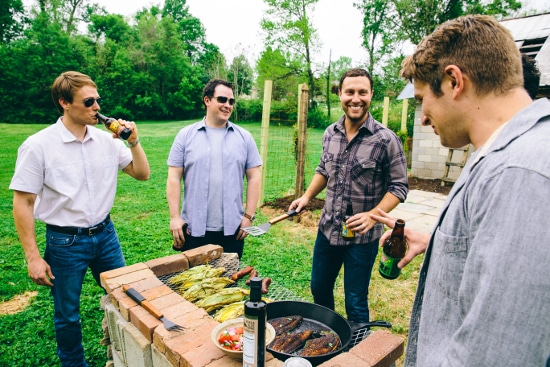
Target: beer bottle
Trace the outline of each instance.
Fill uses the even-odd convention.
[[[379,265],[379,272],[381,276],[387,279],[395,279],[400,275],[401,271],[397,266],[399,262],[405,255],[407,251],[407,244],[404,238],[405,221],[401,219],[397,219],[391,235],[384,243],[381,258]]]
[[[353,214],[352,204],[348,202],[347,206],[346,211],[344,218],[342,222],[342,227],[341,234],[344,240],[349,241],[353,240],[355,238],[355,234],[353,230],[349,229],[346,223],[346,222]]]
[[[127,140],[133,131],[129,129],[122,126],[116,119],[109,117],[103,115],[99,113],[97,113],[97,117],[99,121],[103,123],[107,128],[109,130],[116,134],[123,140]]]
[[[265,367],[265,362],[266,346],[265,342],[266,336],[267,310],[267,303],[261,299],[261,293],[262,279],[258,277],[253,277],[250,282],[250,296],[249,300],[245,302],[244,309],[244,323],[243,358],[243,367]]]

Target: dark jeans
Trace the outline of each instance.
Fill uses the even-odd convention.
[[[341,268],[344,264],[344,279],[345,307],[348,320],[356,322],[369,322],[368,291],[372,270],[378,251],[378,239],[366,244],[352,244],[344,246],[336,246],[330,245],[329,241],[322,233],[318,232],[314,248],[311,281],[311,290],[315,303],[334,310],[334,285]]]
[[[84,367],[88,366],[85,360],[82,342],[82,334],[80,318],[80,298],[84,277],[89,267],[97,283],[100,284],[99,273],[125,266],[125,262],[117,235],[111,221],[102,232],[92,236],[82,235],[69,235],[53,231],[48,228],[46,232],[46,248],[44,257],[50,266],[54,276],[51,292],[54,302],[54,324],[59,358],[63,367]]]
[[[236,237],[240,229],[239,227],[235,233],[235,234],[228,236],[224,236],[224,231],[218,231],[214,232],[210,231],[206,231],[205,236],[201,237],[195,237],[184,232],[185,238],[185,243],[181,251],[192,249],[203,246],[209,244],[214,244],[222,246],[225,253],[237,253],[240,260],[242,256],[244,245],[244,240],[237,240]]]

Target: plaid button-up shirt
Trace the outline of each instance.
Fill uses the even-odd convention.
[[[323,150],[321,160],[315,172],[327,178],[326,201],[319,224],[319,229],[329,240],[332,245],[342,245],[367,243],[380,238],[383,232],[383,225],[379,222],[367,233],[363,235],[357,235],[353,241],[344,241],[341,235],[341,224],[345,214],[347,203],[351,201],[354,214],[371,210],[380,202],[386,193],[391,193],[401,201],[405,201],[408,191],[407,165],[401,141],[392,131],[373,119],[369,112],[367,119],[360,128],[356,136],[348,143],[346,136],[344,125],[345,116],[327,128],[323,137]]]

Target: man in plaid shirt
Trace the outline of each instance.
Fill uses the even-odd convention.
[[[326,187],[326,200],[319,223],[319,229],[314,248],[311,281],[311,290],[316,303],[334,310],[334,284],[342,266],[345,268],[344,277],[345,303],[347,318],[352,324],[369,323],[368,290],[372,269],[377,255],[379,240],[383,232],[383,225],[371,219],[368,213],[375,213],[378,208],[388,212],[406,199],[408,191],[407,165],[401,141],[393,132],[372,118],[369,109],[373,93],[372,76],[364,69],[350,69],[341,76],[338,92],[345,115],[327,128],[323,137],[323,153],[311,183],[303,196],[293,202],[289,208],[299,211]],[[342,239],[341,230],[348,202],[352,204],[353,214],[346,222],[349,229],[355,232],[355,236],[351,241]]]

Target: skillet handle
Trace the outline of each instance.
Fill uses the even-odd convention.
[[[371,324],[368,326],[373,327],[383,327],[390,328],[392,327],[391,323],[388,322],[384,320],[377,320],[368,323],[366,324]]]

